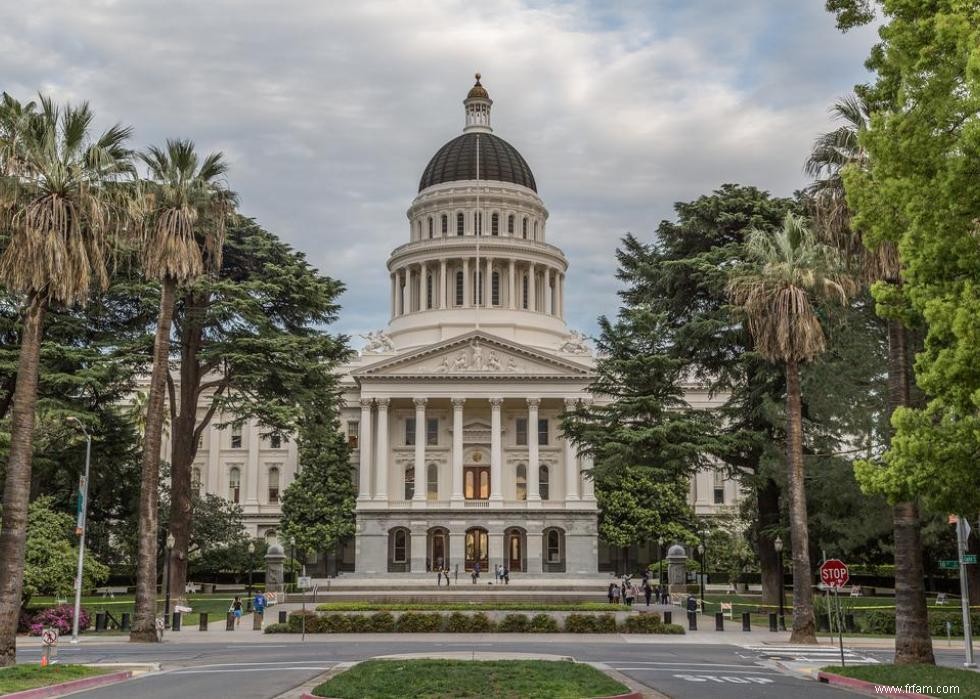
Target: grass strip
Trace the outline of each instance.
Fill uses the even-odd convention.
[[[0,669],[0,695],[22,691],[61,683],[107,673],[117,669],[99,668],[83,665],[67,664],[55,664],[43,668],[38,665],[17,665]]]
[[[898,665],[889,664],[846,667],[834,666],[822,668],[822,671],[867,681],[878,685],[901,688],[906,691],[937,697],[955,696],[964,699],[980,699],[980,673],[963,669],[930,665]],[[881,695],[888,694],[882,690]]]

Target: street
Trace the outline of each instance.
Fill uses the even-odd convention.
[[[161,645],[117,643],[86,643],[78,647],[63,646],[59,652],[61,662],[160,662],[162,672],[145,674],[129,682],[73,695],[90,699],[129,699],[136,696],[157,699],[271,699],[318,676],[339,662],[410,653],[501,652],[567,656],[582,661],[602,663],[674,699],[770,697],[818,698],[850,695],[778,668],[775,661],[794,666],[818,666],[837,662],[830,646],[802,650],[789,645],[765,646],[749,644],[647,643],[621,637],[568,639],[566,635],[551,641],[529,641],[514,637],[487,639],[479,636],[459,637],[446,636],[406,640],[389,638],[373,640],[313,637],[306,642],[290,639],[249,642],[166,643]],[[854,650],[847,655],[852,662],[888,662],[892,652],[883,650]],[[37,662],[38,648],[22,648],[18,655],[23,662]],[[942,664],[955,665],[959,656],[956,652],[936,651]]]

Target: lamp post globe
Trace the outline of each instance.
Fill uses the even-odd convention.
[[[166,540],[165,577],[166,577],[165,594],[164,623],[164,628],[170,628],[170,623],[171,589],[170,575],[172,551],[175,545],[175,538],[172,533],[168,533]]]
[[[784,611],[784,580],[783,557],[784,543],[778,534],[773,543],[774,548],[778,555],[779,603],[779,627],[781,631],[786,631]]]

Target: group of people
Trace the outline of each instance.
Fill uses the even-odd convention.
[[[241,596],[236,595],[230,606],[229,611],[234,617],[234,626],[236,629],[240,626],[240,622],[244,612]],[[254,612],[263,616],[267,606],[267,599],[265,595],[262,591],[258,591],[254,596],[253,605]]]
[[[670,599],[667,586],[653,583],[649,571],[644,571],[642,579],[639,586],[634,582],[629,574],[624,574],[620,582],[610,582],[607,594],[609,604],[624,604],[628,607],[632,607],[635,601],[642,595],[648,607],[652,602],[660,604],[669,604]]]

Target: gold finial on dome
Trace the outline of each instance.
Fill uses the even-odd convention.
[[[481,77],[481,75],[478,71],[475,75],[476,83],[479,84]]]
[[[467,95],[467,99],[476,98],[489,99],[489,96],[487,92],[480,82],[481,78],[481,73],[477,72],[475,75],[475,83]]]

